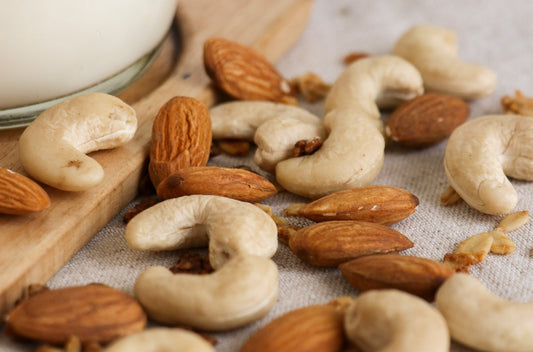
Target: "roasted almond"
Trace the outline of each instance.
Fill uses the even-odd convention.
[[[326,305],[317,305],[301,308],[287,313],[275,319],[252,335],[246,343],[241,347],[240,352],[283,352],[306,351],[335,352],[340,351],[344,343],[345,337],[343,327],[343,314],[342,309],[333,304]]]
[[[362,187],[336,192],[318,199],[308,204],[294,204],[285,209],[286,215],[293,216],[301,216],[317,222],[335,220],[357,220],[378,223],[386,225],[392,224],[400,221],[412,214],[416,209],[419,203],[418,198],[414,195],[407,191],[399,188],[388,186],[378,185],[374,186]]]
[[[223,196],[243,201],[257,203],[277,193],[276,187],[265,178],[255,173],[243,169],[231,168],[226,168],[214,166],[207,166],[205,167],[194,167],[181,169],[169,176],[161,182],[157,188],[157,193],[160,198],[165,199],[174,198],[187,195],[198,194]]]
[[[346,220],[344,221],[327,221],[308,226],[290,234],[289,243],[290,248],[297,256],[308,264],[320,266],[336,266],[342,263],[362,256],[395,252],[410,248],[414,245],[406,236],[395,230],[380,224],[358,221]]]
[[[153,123],[150,147],[149,175],[155,187],[164,179],[178,170],[186,167],[205,166],[209,157],[211,146],[211,123],[207,107],[199,100],[189,97],[174,97],[161,107]]]
[[[50,198],[44,189],[32,180],[7,168],[0,168],[0,213],[18,215],[42,211],[50,205]]]
[[[30,297],[14,308],[7,317],[7,326],[10,332],[22,337],[52,343],[65,343],[72,336],[76,336],[83,342],[109,342],[119,337],[131,334],[143,330],[146,324],[146,316],[142,308],[133,297],[119,290],[100,284],[91,284],[84,286],[79,286],[43,291]]]
[[[204,44],[204,64],[206,72],[218,87],[235,99],[244,100],[263,100],[296,104],[296,99],[289,83],[265,58],[251,48],[236,42],[221,38],[210,38]]]
[[[345,278],[356,288],[360,291],[365,291],[373,289],[398,289],[418,296],[430,302],[434,300],[434,296],[437,290],[444,281],[449,277],[454,274],[455,271],[445,264],[428,259],[419,257],[394,254],[389,254],[385,255],[374,255],[358,258],[340,265],[339,268]]]
[[[402,104],[391,114],[386,123],[385,130],[386,135],[394,141],[406,146],[417,147],[424,147],[436,144],[450,136],[454,129],[466,121],[469,115],[470,111],[468,104],[456,96],[432,93],[428,93],[417,97]]]

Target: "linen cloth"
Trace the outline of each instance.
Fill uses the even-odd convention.
[[[466,61],[481,64],[495,71],[498,78],[495,92],[485,98],[470,102],[471,119],[484,115],[502,113],[500,102],[502,96],[512,94],[518,88],[526,95],[533,96],[533,2],[517,0],[500,1],[462,0],[435,1],[430,0],[357,1],[341,0],[316,0],[307,28],[297,43],[275,66],[288,79],[307,72],[314,72],[331,84],[345,68],[341,58],[353,51],[360,51],[375,55],[390,54],[396,40],[411,26],[422,23],[430,23],[450,28],[458,34],[459,56]],[[438,145],[423,149],[412,149],[389,143],[386,148],[384,167],[373,184],[391,185],[408,190],[419,198],[420,204],[416,212],[405,220],[391,226],[411,239],[415,245],[402,253],[441,261],[445,253],[452,252],[459,242],[475,234],[492,230],[504,216],[488,216],[471,208],[463,202],[448,207],[440,206],[440,194],[449,186],[443,168],[446,140]],[[132,293],[134,282],[140,272],[152,265],[173,266],[180,252],[140,252],[129,249],[124,239],[123,213],[135,204],[137,200],[130,204],[103,229],[61,270],[47,284],[53,288],[99,282]],[[314,304],[321,304],[344,295],[355,297],[358,293],[342,276],[336,268],[316,268],[303,263],[282,243],[273,259],[278,264],[280,273],[280,295],[271,312],[258,322],[228,332],[212,334],[218,341],[216,350],[222,352],[237,351],[249,336],[274,318],[294,309]],[[502,256],[489,254],[482,263],[472,267],[471,274],[484,282],[491,291],[504,298],[522,302],[533,300],[533,260],[529,254],[533,247],[532,222],[509,234],[517,246],[514,254]],[[533,183],[512,180],[520,199],[515,210],[533,210]],[[303,198],[284,192],[262,202],[271,206],[275,215],[283,215],[283,209],[295,202],[307,202]],[[262,172],[252,161],[253,151],[246,157],[216,156],[209,164],[223,166],[248,165],[271,179],[272,175]],[[32,351],[36,345],[14,342],[1,335],[0,340],[0,351]],[[302,101],[302,106],[322,117],[323,103],[309,104]],[[291,224],[304,225],[312,222],[297,218],[287,218]],[[453,343],[450,351],[471,351],[467,348]]]

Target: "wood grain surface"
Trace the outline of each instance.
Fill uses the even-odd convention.
[[[270,60],[275,61],[293,45],[305,27],[312,7],[312,0],[242,0],[222,1],[200,0],[180,0],[176,16],[177,20],[152,68],[138,81],[119,96],[135,108],[139,123],[135,138],[124,146],[113,150],[95,152],[91,154],[105,169],[105,178],[101,185],[84,192],[66,192],[44,187],[51,197],[52,206],[43,212],[21,216],[0,215],[0,313],[5,313],[20,295],[24,287],[34,283],[44,283],[50,278],[83,246],[135,197],[148,152],[152,121],[160,107],[173,96],[182,95],[195,97],[210,105],[216,102],[217,95],[203,69],[202,52],[203,43],[208,37],[219,36],[238,41],[254,48]],[[18,158],[17,141],[23,129],[0,131],[0,166],[25,174]]]

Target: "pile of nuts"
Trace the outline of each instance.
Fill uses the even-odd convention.
[[[361,294],[354,298],[343,297],[327,304],[305,307],[278,317],[252,335],[239,351],[339,351],[346,346],[364,351],[449,351],[450,338],[471,347],[488,351],[533,351],[533,327],[530,322],[531,305],[508,302],[491,294],[479,280],[466,274],[469,266],[481,262],[488,253],[509,254],[516,248],[507,234],[530,220],[526,210],[507,215],[492,232],[478,234],[460,243],[455,252],[446,255],[443,263],[425,258],[398,254],[414,245],[408,237],[388,226],[411,216],[420,204],[417,197],[404,189],[383,185],[370,185],[382,169],[386,139],[411,147],[424,148],[449,138],[444,167],[451,186],[442,199],[446,205],[462,198],[475,209],[490,214],[509,214],[516,205],[517,196],[505,175],[532,181],[533,177],[529,153],[533,142],[533,118],[514,115],[481,117],[467,121],[470,109],[464,100],[489,95],[495,87],[495,75],[489,69],[461,61],[454,53],[454,35],[450,30],[423,24],[408,31],[397,42],[392,55],[379,57],[357,54],[333,86],[325,83],[317,75],[307,74],[290,81],[281,76],[268,61],[248,47],[222,38],[210,38],[204,44],[204,66],[215,84],[236,100],[210,109],[192,97],[174,97],[161,107],[153,123],[148,173],[159,199],[151,198],[128,213],[125,240],[131,249],[156,251],[208,247],[208,260],[190,256],[172,269],[158,266],[145,269],[136,280],[133,297],[113,288],[98,284],[38,292],[18,304],[7,316],[8,330],[17,335],[53,344],[67,344],[66,351],[80,351],[81,345],[108,344],[106,351],[140,351],[175,348],[179,351],[214,351],[213,346],[197,334],[181,328],[145,328],[147,320],[204,331],[227,331],[264,318],[278,299],[278,267],[272,259],[280,242],[285,242],[298,258],[310,265],[336,267]],[[65,101],[44,112],[26,130],[20,140],[21,160],[26,171],[36,180],[67,191],[84,190],[102,181],[103,169],[85,153],[94,150],[119,146],[132,138],[136,128],[135,111],[116,98],[101,94],[90,94]],[[45,192],[30,179],[0,168],[0,212],[18,214],[43,210],[50,202]],[[252,140],[257,146],[254,160],[261,169],[274,175],[278,185],[251,170],[207,166],[213,141],[233,155],[248,154]],[[308,204],[293,204],[284,211],[287,217],[304,217],[316,223],[302,228],[272,214],[271,209],[259,203],[283,190],[312,199]],[[296,106],[298,92],[311,102],[325,98],[325,115],[322,119]],[[501,102],[514,113],[531,115],[527,99],[519,92],[516,98],[507,97]],[[95,113],[82,122],[61,118],[89,104]],[[491,153],[506,144],[506,153],[521,156],[504,165]],[[380,109],[397,107],[384,126],[380,119]],[[49,172],[46,166],[53,161],[65,166],[61,175]],[[3,195],[5,184],[17,184],[21,192]],[[71,138],[74,132],[92,132],[80,140]],[[469,159],[460,152],[470,150]]]

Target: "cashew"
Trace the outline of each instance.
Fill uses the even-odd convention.
[[[260,125],[255,132],[254,141],[257,147],[254,157],[254,162],[262,169],[268,172],[275,173],[275,167],[281,161],[290,158],[296,142],[303,140],[309,140],[319,136],[322,140],[326,138],[326,131],[321,121],[317,117],[315,122],[304,121],[291,117],[279,116],[266,121]]]
[[[320,121],[316,116],[303,109],[298,107],[280,103],[257,101],[236,101],[218,105],[209,110],[212,124],[212,133],[213,139],[244,139],[252,141],[257,128],[265,122],[279,116],[296,119],[300,121],[315,124]]]
[[[259,319],[267,314],[277,299],[278,291],[278,272],[276,264],[271,260],[266,258],[248,255],[240,255],[234,257],[218,270],[211,274],[204,275],[174,274],[164,267],[151,267],[142,272],[136,281],[134,289],[135,295],[153,320],[169,324],[181,324],[195,328],[206,330],[225,330],[235,328],[249,323]]]
[[[163,201],[151,207],[134,217],[127,225],[125,236],[128,244],[132,249],[153,250],[172,250],[180,248],[189,248],[205,246],[209,244],[209,260],[214,269],[219,268],[229,259],[238,254],[248,254],[266,257],[272,257],[277,249],[277,227],[271,217],[259,208],[251,204],[219,196],[203,195],[190,195]]]
[[[370,291],[364,293],[357,297],[347,311],[345,317],[345,330],[348,337],[357,347],[366,352],[374,351],[385,352],[424,352],[428,351],[437,352],[448,352],[450,341],[449,333],[444,319],[438,311],[425,301],[417,297],[400,291],[387,289]]]
[[[28,126],[21,136],[19,142],[20,159],[24,168],[33,178],[58,189],[69,191],[83,191],[101,182],[104,176],[103,168],[96,161],[85,154],[97,150],[115,148],[129,141],[133,136],[137,127],[136,113],[132,108],[117,98],[103,93],[90,93],[68,99],[46,110]]]
[[[483,283],[471,275],[463,274],[455,274],[444,282],[437,292],[436,297],[436,306],[446,319],[452,338],[466,345],[483,351],[502,352],[524,352],[533,350],[533,302],[521,303],[508,301],[494,295],[485,287]]]
[[[460,126],[453,132],[448,141],[445,153],[444,167],[448,180],[451,185],[464,201],[474,208],[484,213],[491,214],[507,214],[517,205],[517,194],[507,176],[523,180],[533,181],[533,117],[528,117],[516,115],[488,115],[471,120]]]
[[[449,29],[427,24],[414,26],[399,38],[392,52],[410,62],[421,72],[426,90],[440,92],[455,95],[465,99],[473,99],[489,95],[495,89],[496,77],[495,73],[487,68],[474,64],[463,62],[457,56],[457,39],[455,33]]]
[[[347,68],[336,81],[326,99],[324,125],[329,133],[321,148],[312,155],[284,160],[276,165],[276,178],[282,187],[293,193],[310,198],[317,198],[338,191],[367,185],[371,183],[381,170],[384,157],[384,147],[383,126],[376,101],[389,106],[402,100],[411,98],[423,92],[421,76],[413,66],[403,59],[392,56],[366,58],[356,61]]]
[[[144,331],[124,337],[114,342],[105,349],[104,352],[161,352],[165,351],[184,352],[215,352],[215,349],[199,335],[187,330],[176,328],[151,328]]]

